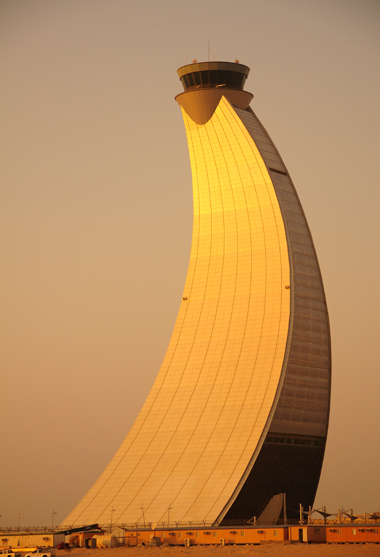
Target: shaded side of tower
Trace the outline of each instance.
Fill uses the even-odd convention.
[[[224,523],[245,521],[248,516],[259,518],[272,498],[279,493],[286,494],[287,518],[298,518],[300,503],[306,510],[313,504],[319,481],[325,449],[330,409],[331,377],[331,348],[329,320],[323,284],[317,256],[308,224],[296,191],[287,169],[273,142],[250,106],[247,110],[235,109],[257,146],[270,174],[282,212],[287,235],[291,271],[292,309],[292,322],[289,329],[290,346],[287,363],[278,401],[269,430],[259,455],[245,476],[245,480],[228,511],[220,516]]]

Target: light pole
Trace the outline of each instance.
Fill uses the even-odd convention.
[[[115,510],[112,506],[111,511],[111,516],[110,531],[110,536],[112,533],[112,523],[113,513]]]
[[[145,517],[143,503],[142,506],[140,508],[142,511],[143,516],[144,530],[146,526],[145,523]]]
[[[22,518],[25,518],[20,514],[22,513],[19,513],[18,522],[18,530],[20,527],[20,522]]]
[[[57,513],[53,507],[52,518],[52,530],[54,527],[54,515],[57,514]]]
[[[170,511],[172,508],[170,504],[169,503],[168,512],[168,528],[170,528]]]

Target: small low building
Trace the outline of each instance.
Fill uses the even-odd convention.
[[[55,532],[44,529],[36,530],[38,531],[29,531],[21,530],[17,532],[13,531],[0,532],[0,547],[5,548],[34,548],[38,547],[47,548],[55,547],[60,543],[65,541],[65,534],[59,532]]]
[[[299,524],[276,526],[272,525],[258,526],[243,526],[232,528],[204,528],[200,527],[192,528],[158,529],[151,530],[147,529],[130,529],[125,532],[125,546],[130,547],[135,547],[139,545],[152,546],[167,544],[172,546],[215,545],[260,545],[268,543],[380,543],[380,527],[376,524],[333,524],[321,525]]]
[[[288,541],[288,527],[284,526],[258,527],[244,527],[212,528],[200,528],[166,529],[125,531],[125,545],[130,547],[143,544],[149,546],[154,540],[154,545],[161,545],[165,543],[171,545],[218,545],[261,544],[267,542],[278,542],[283,543]]]
[[[326,526],[326,542],[331,543],[372,543],[370,542],[380,543],[380,529],[379,525],[369,524],[357,524],[339,524],[331,526],[331,525]]]

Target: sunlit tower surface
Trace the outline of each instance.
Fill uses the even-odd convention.
[[[206,62],[187,65],[177,70],[185,91],[176,97],[184,118],[192,170],[194,209],[193,236],[189,267],[178,316],[165,358],[148,398],[127,437],[99,479],[61,525],[106,524],[112,511],[114,524],[158,523],[167,525],[244,523],[255,517],[275,521],[283,515],[277,494],[286,494],[287,518],[297,518],[300,503],[306,509],[313,504],[321,471],[328,425],[331,382],[331,357],[329,321],[321,275],[311,235],[298,197],[286,167],[268,134],[250,107],[253,95],[243,89],[250,68],[239,63]]]

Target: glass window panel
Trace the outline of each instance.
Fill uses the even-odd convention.
[[[200,72],[201,76],[201,81],[203,85],[208,85],[209,83],[209,72],[207,71],[202,71]]]
[[[200,72],[195,72],[191,75],[193,75],[195,85],[201,85],[201,79]]]

